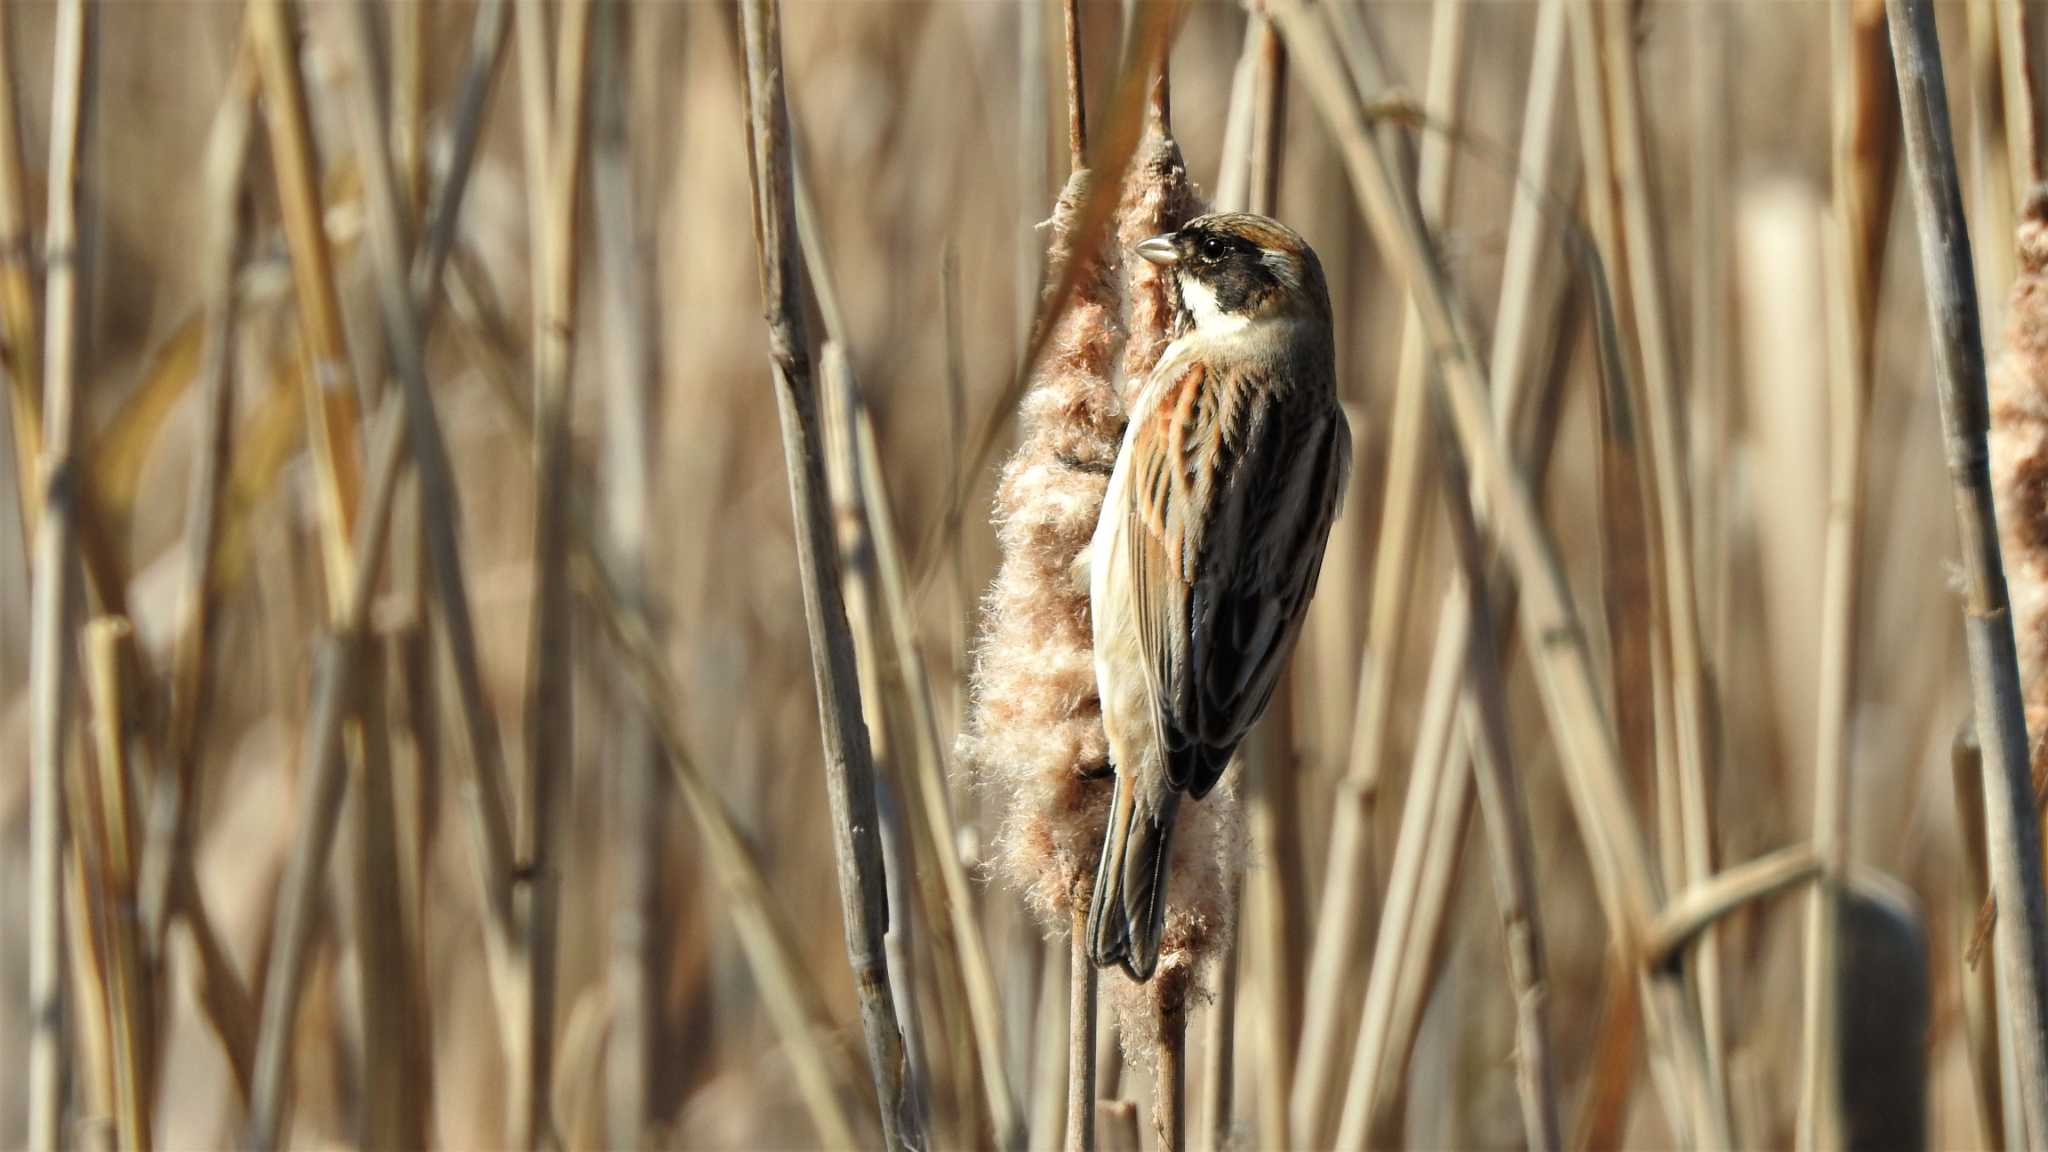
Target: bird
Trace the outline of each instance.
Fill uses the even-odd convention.
[[[1115,784],[1086,927],[1088,956],[1098,968],[1120,965],[1134,981],[1147,982],[1157,967],[1165,925],[1167,873],[1175,818],[1182,800],[1199,801],[1215,786],[1268,703],[1301,630],[1349,471],[1352,439],[1337,393],[1332,314],[1324,274],[1314,250],[1294,230],[1261,215],[1210,213],[1135,246],[1136,256],[1169,270],[1177,300],[1169,344],[1136,391],[1086,559],[1095,671]]]

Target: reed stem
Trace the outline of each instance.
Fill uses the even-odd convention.
[[[2027,736],[2021,701],[2010,613],[1988,473],[1986,385],[1979,317],[1932,3],[1927,0],[1887,0],[1908,165],[1918,217],[1938,394],[1962,555],[1965,615],[1975,713],[1983,751],[1987,842],[1992,885],[2000,909],[1995,934],[2000,970],[2001,1017],[2013,1031],[2024,1112],[2035,1123],[2048,1115],[2048,1039],[2042,1005],[2048,998],[2048,906],[2040,883],[2041,831],[2030,782]]]
[[[46,247],[47,278],[42,447],[39,491],[44,495],[36,529],[30,648],[29,962],[28,1145],[35,1152],[52,1152],[63,1145],[64,1090],[68,1062],[65,1043],[67,998],[63,931],[65,770],[73,708],[79,500],[83,481],[79,406],[84,302],[81,263],[81,155],[91,106],[88,98],[93,11],[85,0],[64,0],[57,9]]]
[[[852,639],[841,588],[823,463],[817,388],[803,317],[804,267],[795,225],[787,102],[783,87],[780,16],[778,0],[745,0],[741,7],[755,232],[777,402],[797,533],[797,556],[809,630],[849,963],[853,971],[886,1145],[919,1149],[925,1144],[925,1125],[911,1085],[889,982],[884,937],[888,927],[886,885],[875,806],[874,768],[862,713]]]
[[[1065,1152],[1094,1152],[1096,1145],[1096,1088],[1097,972],[1086,950],[1086,905],[1077,901],[1070,934],[1070,984],[1067,1075]]]

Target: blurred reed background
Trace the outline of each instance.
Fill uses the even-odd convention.
[[[1034,0],[787,0],[754,0],[322,0],[4,0],[0,24],[0,355],[13,399],[0,500],[0,1146],[789,1147],[881,1142],[870,1051],[902,1027],[909,1116],[934,1147],[1066,1144],[1070,953],[987,868],[999,804],[956,763],[981,598],[999,561],[988,511],[1042,297],[1048,218],[1069,166],[1063,10]],[[1929,1147],[2026,1145],[2029,1068],[1993,970],[1985,897],[2000,858],[1973,745],[1956,533],[1884,8],[1874,0],[1276,0],[1264,5],[1079,2],[1073,14],[1101,182],[1152,30],[1171,27],[1172,129],[1203,192],[1237,200],[1259,173],[1327,268],[1358,467],[1292,674],[1247,765],[1251,838],[1235,961],[1207,974],[1187,1024],[1187,1143],[1198,1147],[1542,1145],[1539,1099],[1574,1148],[1657,1147],[1727,1137],[1764,1148],[1924,1133]],[[2035,83],[2048,13],[2008,0],[1936,3],[1987,350],[1999,352],[2000,479],[2023,663],[2041,659],[2040,486],[2026,466],[2048,403],[2040,253],[2013,242],[2040,164]],[[1588,825],[1516,611],[1553,620],[1522,545],[1496,566],[1462,542],[1463,485],[1425,397],[1462,360],[1408,301],[1397,220],[1420,220],[1576,607],[1621,787]],[[845,929],[828,780],[887,864],[888,934]],[[1155,1146],[1145,1059],[1120,1060],[1105,1012],[1095,1083],[1103,1148]],[[1526,809],[1534,919],[1511,980],[1488,820],[1503,800]],[[831,465],[814,520],[794,518],[770,346]],[[797,541],[809,541],[855,643],[821,648],[836,776],[824,756]],[[1624,932],[1602,909],[1617,828],[1645,847],[1663,918]],[[1366,156],[1389,165],[1403,204],[1361,211]],[[70,478],[44,492],[24,447],[66,458]],[[856,982],[847,957],[877,945],[890,985]],[[1697,1032],[1702,1068],[1671,1059],[1672,1022]],[[1481,521],[1513,514],[1479,459]],[[774,150],[775,83],[787,83],[788,156]],[[31,1008],[61,976],[61,1018]],[[1520,1074],[1540,1033],[1549,1075]]]

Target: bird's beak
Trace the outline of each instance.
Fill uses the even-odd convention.
[[[1136,253],[1147,261],[1159,266],[1171,266],[1179,262],[1179,253],[1170,235],[1162,235],[1140,242],[1135,249]]]

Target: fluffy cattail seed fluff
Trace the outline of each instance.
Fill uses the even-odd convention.
[[[2027,727],[2033,738],[2032,765],[2037,795],[2048,773],[2048,744],[2040,739],[2048,729],[2048,185],[2031,194],[2016,234],[2017,272],[2009,303],[2004,346],[1993,367],[1989,383],[1991,409],[1989,438],[1993,490],[2011,605]]]
[[[1123,338],[1114,249],[1106,243],[1083,271],[1021,404],[1021,444],[1003,468],[993,514],[1003,558],[985,605],[970,717],[961,757],[999,812],[991,864],[1055,935],[1068,930],[1077,906],[1084,914],[1104,829],[1111,785],[1094,671],[1088,587],[1074,565],[1093,534],[1122,433],[1123,410],[1115,389],[1116,357]],[[1084,169],[1071,177],[1052,218],[1051,265],[1060,268],[1075,253],[1074,220],[1088,185]]]

